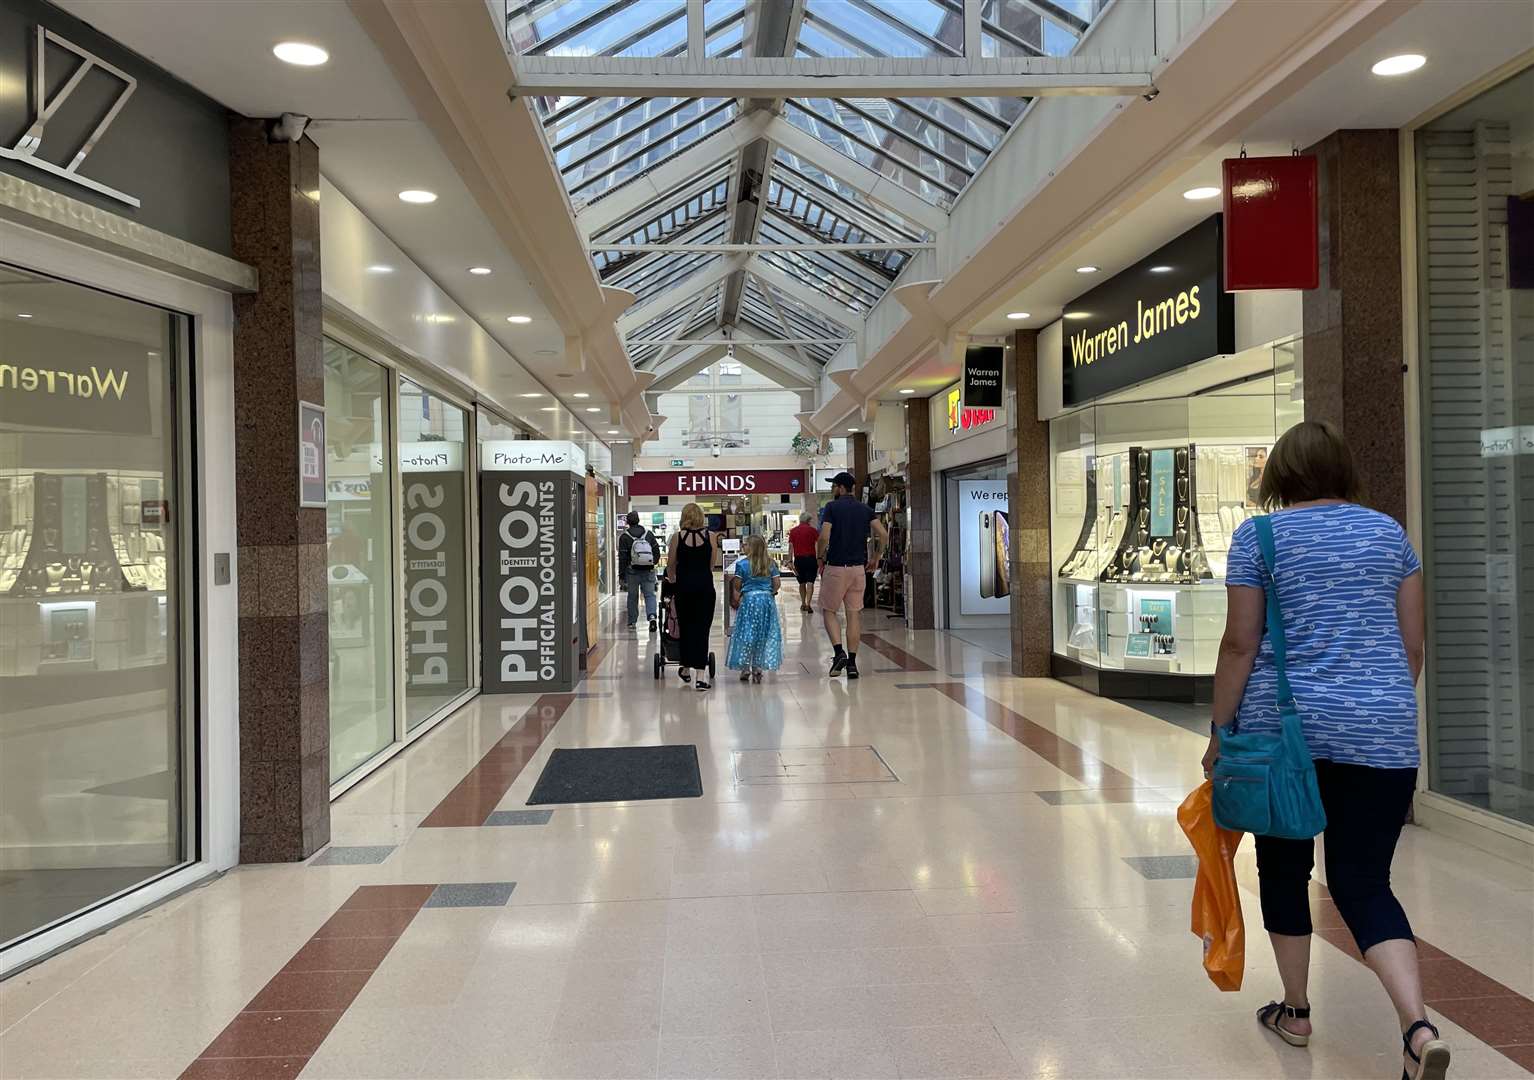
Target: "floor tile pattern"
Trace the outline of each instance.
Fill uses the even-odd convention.
[[[308,862],[310,866],[367,865],[383,863],[396,848],[392,845],[339,846],[333,845],[326,848]]]
[[[573,702],[572,694],[547,694],[537,697],[523,720],[498,741],[421,823],[422,828],[467,827],[482,826]]]

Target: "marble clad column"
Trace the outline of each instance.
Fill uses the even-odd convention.
[[[1399,137],[1395,130],[1338,130],[1306,151],[1319,157],[1319,209],[1320,285],[1304,294],[1302,361],[1305,418],[1327,420],[1339,428],[1351,447],[1366,484],[1368,504],[1405,523],[1407,503],[1403,359]]]
[[[857,488],[854,493],[859,501],[865,501],[868,492],[869,449],[867,432],[858,432],[851,435],[849,441],[849,451],[850,469],[857,481]]]
[[[234,332],[239,582],[241,862],[293,861],[306,858],[330,840],[326,510],[299,507],[297,402],[324,403],[323,328],[320,257],[318,148],[307,137],[296,143],[268,141],[266,121],[239,117],[230,120],[233,256],[259,269],[259,292],[234,297]]]
[[[1053,626],[1052,606],[1053,580],[1051,561],[1048,422],[1037,420],[1037,330],[1017,330],[1008,359],[1008,412],[1012,430],[1009,441],[1008,476],[1010,535],[1011,665],[1013,674],[1022,677],[1049,677]]]
[[[929,417],[931,399],[914,398],[905,403],[907,458],[907,497],[909,505],[909,530],[906,555],[906,616],[909,629],[929,630],[934,628],[935,597],[934,592],[933,540],[934,514],[932,503],[931,440]]]

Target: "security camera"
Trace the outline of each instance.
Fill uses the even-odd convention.
[[[1160,92],[1158,88],[1152,86],[1147,92],[1142,95],[1143,99],[1147,102],[1153,101],[1158,97]]]
[[[269,137],[271,142],[285,142],[296,143],[302,138],[311,120],[308,116],[300,114],[284,112],[279,118],[272,122]]]

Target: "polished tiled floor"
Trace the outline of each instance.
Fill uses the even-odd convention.
[[[1272,960],[1254,933],[1244,993],[1220,994],[1203,975],[1188,924],[1188,852],[1173,813],[1198,778],[1202,738],[1167,721],[1048,682],[1011,679],[985,636],[914,633],[883,623],[860,656],[864,677],[854,684],[824,678],[825,642],[815,623],[789,612],[785,670],[756,687],[725,673],[708,694],[652,679],[647,640],[619,635],[575,695],[479,699],[334,804],[334,847],[306,865],[245,867],[0,985],[0,1075],[7,1077],[1113,1077],[1398,1077],[1394,1017],[1367,970],[1341,946],[1318,938],[1313,966],[1317,1035],[1308,1052],[1275,1044],[1250,1017],[1277,990]],[[1456,1077],[1520,1077],[1534,1061],[1534,874],[1418,829],[1408,829],[1396,866],[1399,891],[1428,949],[1429,994],[1456,1049]],[[696,743],[706,792],[699,800],[550,808],[529,815],[523,805],[553,748]]]

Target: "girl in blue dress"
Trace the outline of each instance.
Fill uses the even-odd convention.
[[[731,581],[731,606],[737,611],[726,666],[741,671],[741,681],[761,682],[764,670],[779,670],[783,654],[781,627],[775,598],[780,586],[779,569],[769,555],[765,539],[758,534],[746,538],[743,546],[744,554],[736,563]]]

